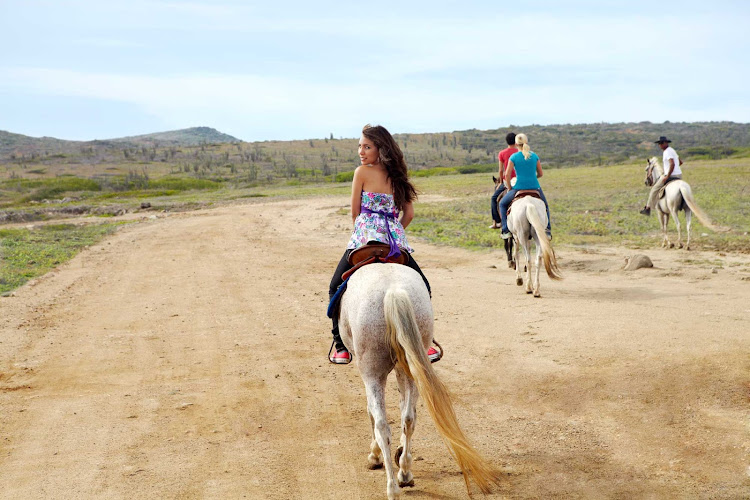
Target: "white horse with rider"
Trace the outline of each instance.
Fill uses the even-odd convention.
[[[526,293],[533,293],[535,297],[540,297],[540,265],[543,260],[548,276],[553,279],[561,279],[555,255],[551,245],[551,230],[547,202],[538,179],[543,176],[541,161],[537,154],[531,150],[528,138],[525,134],[516,134],[515,141],[519,151],[510,156],[506,169],[504,178],[508,190],[498,204],[503,226],[503,239],[511,237],[515,240],[515,259],[516,281],[519,286],[523,284],[519,259],[519,247],[523,248],[524,255],[526,259]],[[530,241],[533,237],[536,244],[535,275],[532,283],[532,262],[530,256]],[[516,184],[512,187],[509,181],[515,171]]]
[[[523,249],[523,253],[527,263],[524,267],[526,271],[526,293],[533,293],[534,297],[540,297],[540,269],[542,261],[549,277],[554,280],[558,280],[562,278],[551,242],[545,232],[547,224],[547,216],[545,204],[541,199],[528,195],[513,202],[507,221],[508,228],[512,234],[515,242],[516,282],[520,287],[525,282],[521,276],[521,267],[519,259],[519,247]],[[536,248],[536,253],[533,265],[531,259],[530,242],[533,237]],[[534,278],[532,283],[532,267],[534,271]],[[536,194],[533,190],[531,194]]]
[[[670,214],[674,220],[677,230],[677,248],[683,248],[681,226],[678,216],[679,211],[684,210],[687,235],[687,239],[684,246],[687,251],[690,247],[692,214],[695,214],[702,224],[709,229],[720,232],[721,228],[715,225],[704,212],[700,209],[695,200],[690,185],[682,179],[669,180],[662,189],[659,199],[655,205],[663,236],[662,247],[672,248],[676,245],[669,240],[667,229]],[[652,187],[658,180],[664,176],[664,170],[657,157],[651,157],[647,162],[645,184]]]

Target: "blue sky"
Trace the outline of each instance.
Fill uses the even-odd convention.
[[[534,124],[652,121],[750,121],[750,38],[745,34],[750,23],[750,1],[611,2],[582,0],[515,2],[493,1],[338,2],[320,1],[164,1],[148,0],[68,1],[0,0],[0,129],[28,135],[80,140],[102,139],[206,125],[248,141],[357,136],[364,123],[381,123],[394,132],[434,132]]]

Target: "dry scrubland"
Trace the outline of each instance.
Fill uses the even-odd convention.
[[[148,185],[124,191],[104,190],[93,180],[79,177],[9,180],[0,182],[0,202],[6,204],[0,213],[7,223],[1,227],[3,266],[0,270],[0,293],[6,292],[64,262],[80,248],[91,244],[125,222],[159,213],[182,211],[234,203],[260,202],[264,200],[348,195],[349,183],[274,184],[254,187],[221,184],[185,176],[150,180]],[[579,245],[620,245],[631,248],[650,248],[659,242],[659,226],[655,217],[645,218],[636,211],[645,201],[649,189],[643,184],[645,157],[643,162],[605,167],[583,167],[547,170],[541,182],[551,205],[556,244]],[[470,248],[496,248],[502,245],[496,232],[485,230],[489,222],[489,198],[492,188],[491,173],[442,175],[446,169],[426,169],[413,179],[424,196],[418,207],[418,215],[409,232],[433,243]],[[694,249],[750,253],[750,159],[731,158],[717,161],[689,161],[685,166],[685,179],[692,184],[698,204],[718,223],[732,229],[726,233],[712,233],[694,221],[692,242]],[[75,218],[76,224],[97,222],[99,228],[63,224],[70,218]],[[50,225],[53,220],[62,224]]]

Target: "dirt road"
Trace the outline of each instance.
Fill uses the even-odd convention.
[[[348,237],[347,198],[329,198],[254,204],[162,217],[130,226],[41,279],[0,300],[0,498],[362,498],[384,498],[384,472],[365,469],[370,432],[357,365],[335,366],[326,363],[330,327],[324,313],[329,278]],[[498,252],[477,252],[440,248],[413,239],[420,264],[432,283],[437,337],[448,352],[436,368],[452,390],[460,421],[479,449],[508,474],[493,498],[747,498],[750,494],[750,257],[648,250],[656,268],[622,272],[626,249],[558,249],[565,280],[555,284],[543,276],[541,300],[524,294]],[[420,404],[415,441],[415,487],[406,491],[405,498],[467,498],[460,474]],[[397,389],[393,380],[389,387],[389,416],[397,418]]]

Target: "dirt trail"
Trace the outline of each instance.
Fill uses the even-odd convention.
[[[126,227],[64,266],[0,302],[0,498],[384,498],[384,472],[365,470],[370,434],[363,390],[356,366],[333,366],[325,363],[330,327],[324,314],[328,281],[349,234],[349,219],[338,210],[349,202],[342,197],[254,204],[167,216]],[[656,268],[627,273],[620,271],[628,250],[558,248],[565,280],[555,284],[543,276],[541,300],[524,294],[498,252],[475,252],[431,246],[413,239],[419,262],[433,285],[437,337],[448,352],[436,368],[452,390],[460,422],[481,451],[506,470],[507,478],[492,498],[747,498],[750,494],[750,436],[748,428],[750,393],[750,257],[648,250]],[[415,486],[404,498],[466,498],[462,479],[420,403],[415,443]],[[388,401],[390,419],[397,419],[397,388],[391,380]]]

